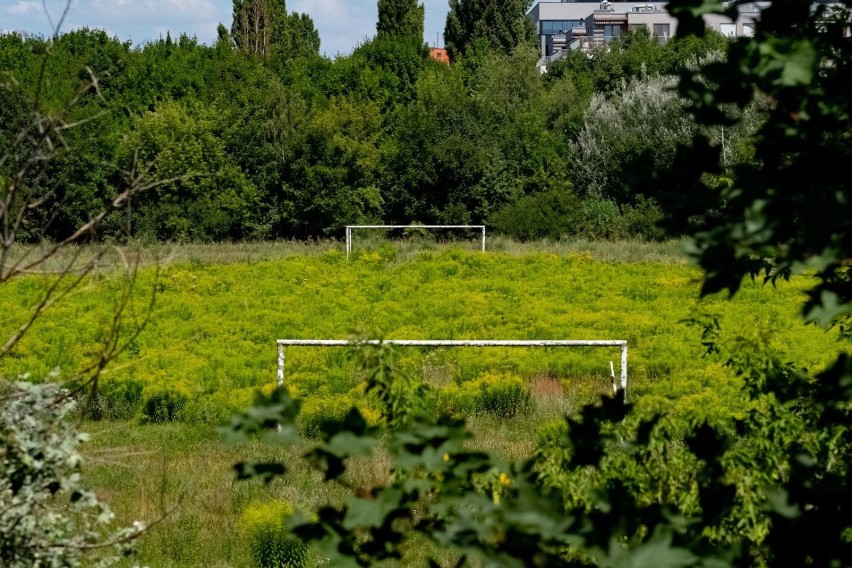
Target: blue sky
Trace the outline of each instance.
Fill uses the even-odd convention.
[[[156,39],[170,31],[174,36],[184,33],[198,38],[203,43],[213,43],[217,25],[221,22],[230,27],[232,6],[232,0],[71,0],[71,10],[62,29],[67,30],[82,27],[103,29],[123,40],[131,40],[137,44]],[[376,0],[287,0],[288,10],[307,13],[311,15],[321,35],[323,52],[330,56],[349,53],[357,44],[374,35],[377,16]],[[44,6],[56,20],[61,14],[67,0],[0,0],[0,30],[22,30],[31,33],[49,35],[50,25]],[[431,45],[435,44],[437,32],[442,34],[449,0],[423,0],[426,10],[425,40]]]

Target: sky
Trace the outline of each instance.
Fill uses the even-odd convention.
[[[71,0],[71,7],[62,29],[66,31],[82,27],[102,29],[122,40],[132,40],[136,45],[157,39],[169,32],[175,37],[183,33],[197,37],[202,44],[215,42],[217,24],[222,23],[230,28],[233,0]],[[320,34],[323,53],[329,56],[350,53],[354,47],[374,35],[377,16],[377,0],[287,0],[288,10],[310,14]],[[34,34],[50,35],[52,28],[44,7],[55,23],[61,15],[67,0],[0,0],[0,30],[19,30]],[[431,46],[436,44],[436,32],[442,35],[449,0],[422,0],[426,10],[425,39]]]

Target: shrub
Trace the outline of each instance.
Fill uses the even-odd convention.
[[[576,222],[576,212],[580,205],[580,199],[570,190],[552,190],[545,192],[524,196],[516,201],[505,206],[490,217],[490,224],[500,233],[522,241],[537,240],[548,238],[557,239],[563,235],[575,233],[573,227]]]
[[[294,511],[293,507],[286,501],[279,500],[271,502],[255,503],[246,508],[240,519],[240,529],[249,542],[253,564],[257,568],[300,568],[306,566],[308,561],[308,546],[287,531],[285,524],[286,520]]]
[[[665,236],[665,232],[659,226],[664,217],[664,214],[658,203],[654,199],[645,197],[639,194],[635,196],[633,204],[628,204],[622,205],[622,213],[624,221],[630,236],[634,236],[643,237],[650,240],[662,240]]]
[[[665,233],[656,225],[663,219],[663,214],[655,200],[637,194],[632,204],[626,203],[620,206],[613,199],[593,196],[582,199],[570,190],[553,190],[546,192],[525,196],[501,209],[490,218],[491,225],[501,233],[522,241],[560,238],[565,236],[580,237],[592,240],[605,239],[621,239],[638,236],[650,239],[662,239]]]
[[[183,419],[185,410],[190,397],[190,393],[187,387],[179,382],[171,385],[148,385],[142,392],[143,403],[142,414],[142,422],[171,422]]]
[[[617,203],[610,199],[593,197],[583,201],[574,234],[590,239],[610,239],[624,238],[628,233],[625,220]]]
[[[127,545],[144,531],[144,525],[138,522],[132,527],[111,532],[110,521],[114,517],[108,506],[100,501],[95,493],[84,486],[80,473],[83,461],[79,446],[89,438],[77,430],[77,402],[56,384],[35,385],[25,383],[11,384],[0,381],[0,505],[0,566],[7,568],[29,568],[37,566],[74,567],[85,565],[109,566],[118,561],[128,550]]]
[[[477,379],[458,385],[453,385],[441,390],[438,396],[438,410],[455,416],[482,415],[486,414],[495,416],[502,419],[510,419],[529,410],[531,402],[531,393],[524,381],[518,375],[504,374],[486,374]]]
[[[229,417],[235,413],[251,406],[257,388],[244,388],[214,392],[208,395],[191,399],[184,408],[181,418],[190,422],[199,422],[213,424],[221,424],[227,421]]]
[[[326,429],[342,425],[345,416],[354,405],[353,399],[346,395],[323,398],[312,398],[304,401],[300,416],[299,426],[303,435],[314,438],[319,436]]]
[[[477,406],[477,413],[490,414],[505,419],[512,418],[529,410],[531,397],[530,390],[520,377],[513,375],[486,375],[478,381],[480,390]]]
[[[97,420],[107,420],[128,419],[134,416],[139,410],[143,395],[144,383],[135,379],[129,378],[116,380],[105,380],[100,383],[96,392],[88,401],[86,408],[87,418]]]

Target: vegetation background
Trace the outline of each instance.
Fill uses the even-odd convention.
[[[3,174],[0,330],[12,339],[0,350],[0,375],[37,382],[61,377],[72,390],[4,385],[2,509],[0,559],[31,566],[38,554],[72,567],[86,550],[121,549],[146,528],[105,532],[111,516],[78,475],[80,438],[66,419],[81,399],[80,417],[96,432],[86,479],[115,504],[121,520],[157,516],[137,559],[157,565],[271,565],[407,563],[560,566],[848,565],[850,557],[850,309],[848,180],[825,166],[849,161],[849,12],[792,1],[768,8],[754,38],[730,42],[705,30],[701,14],[734,7],[672,3],[682,37],[663,45],[639,30],[588,56],[574,53],[540,75],[522,2],[453,1],[446,29],[454,64],[431,62],[422,43],[422,11],[415,0],[381,0],[377,35],[346,57],[322,59],[311,20],[288,12],[282,0],[235,1],[232,28],[220,27],[216,46],[202,46],[185,36],[135,48],[97,31],[82,30],[50,38],[1,37],[0,170]],[[357,345],[352,354],[295,352],[288,367],[290,391],[270,386],[273,367],[263,352],[270,335],[341,336],[346,328],[389,336],[563,337],[575,333],[624,337],[632,346],[630,391],[610,396],[606,353],[405,352]],[[703,273],[671,257],[672,244],[605,243],[521,245],[501,240],[489,255],[431,243],[365,245],[348,264],[336,243],[190,247],[182,261],[145,268],[161,242],[334,237],[345,224],[363,221],[485,222],[520,240],[564,237],[661,239],[686,234]],[[224,434],[243,445],[223,448],[211,427],[236,412]],[[139,241],[152,246],[131,266],[126,253]],[[153,291],[161,311],[145,310]],[[234,461],[237,483],[225,470]]]
[[[646,33],[629,34],[592,58],[577,53],[562,60],[543,76],[536,67],[538,56],[522,3],[461,3],[449,13],[448,29],[462,35],[453,66],[431,60],[422,38],[423,12],[415,1],[381,2],[377,36],[333,60],[320,56],[318,37],[308,16],[287,12],[284,2],[238,1],[231,31],[221,26],[216,46],[201,45],[185,35],[135,47],[98,30],[76,30],[51,38],[7,36],[0,38],[0,67],[3,73],[0,139],[13,140],[17,117],[38,96],[43,112],[64,110],[78,93],[81,77],[95,76],[98,82],[75,105],[68,121],[88,120],[66,134],[75,154],[53,166],[47,182],[63,179],[47,237],[52,239],[105,203],[124,172],[136,171],[158,180],[193,172],[206,174],[165,184],[134,198],[125,210],[131,220],[115,215],[98,227],[98,238],[122,242],[129,238],[146,242],[341,237],[345,224],[369,222],[402,223],[488,223],[515,239],[663,237],[655,222],[667,213],[658,204],[660,188],[637,192],[627,190],[634,165],[671,166],[677,140],[695,127],[689,115],[665,92],[678,71],[724,48],[725,40],[717,36],[660,43]],[[733,160],[748,158],[747,128],[728,132]],[[21,239],[40,239],[36,219]],[[256,39],[246,22],[254,17],[263,31]]]

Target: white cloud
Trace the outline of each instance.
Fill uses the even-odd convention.
[[[215,18],[220,11],[212,0],[81,0],[80,16],[84,13],[89,17],[95,17],[107,20],[124,22],[126,26],[137,26],[148,25],[152,22],[162,22],[173,26],[179,24],[198,22]]]
[[[41,3],[36,1],[19,0],[12,5],[5,7],[3,11],[18,17],[29,13],[40,13],[42,9]]]

